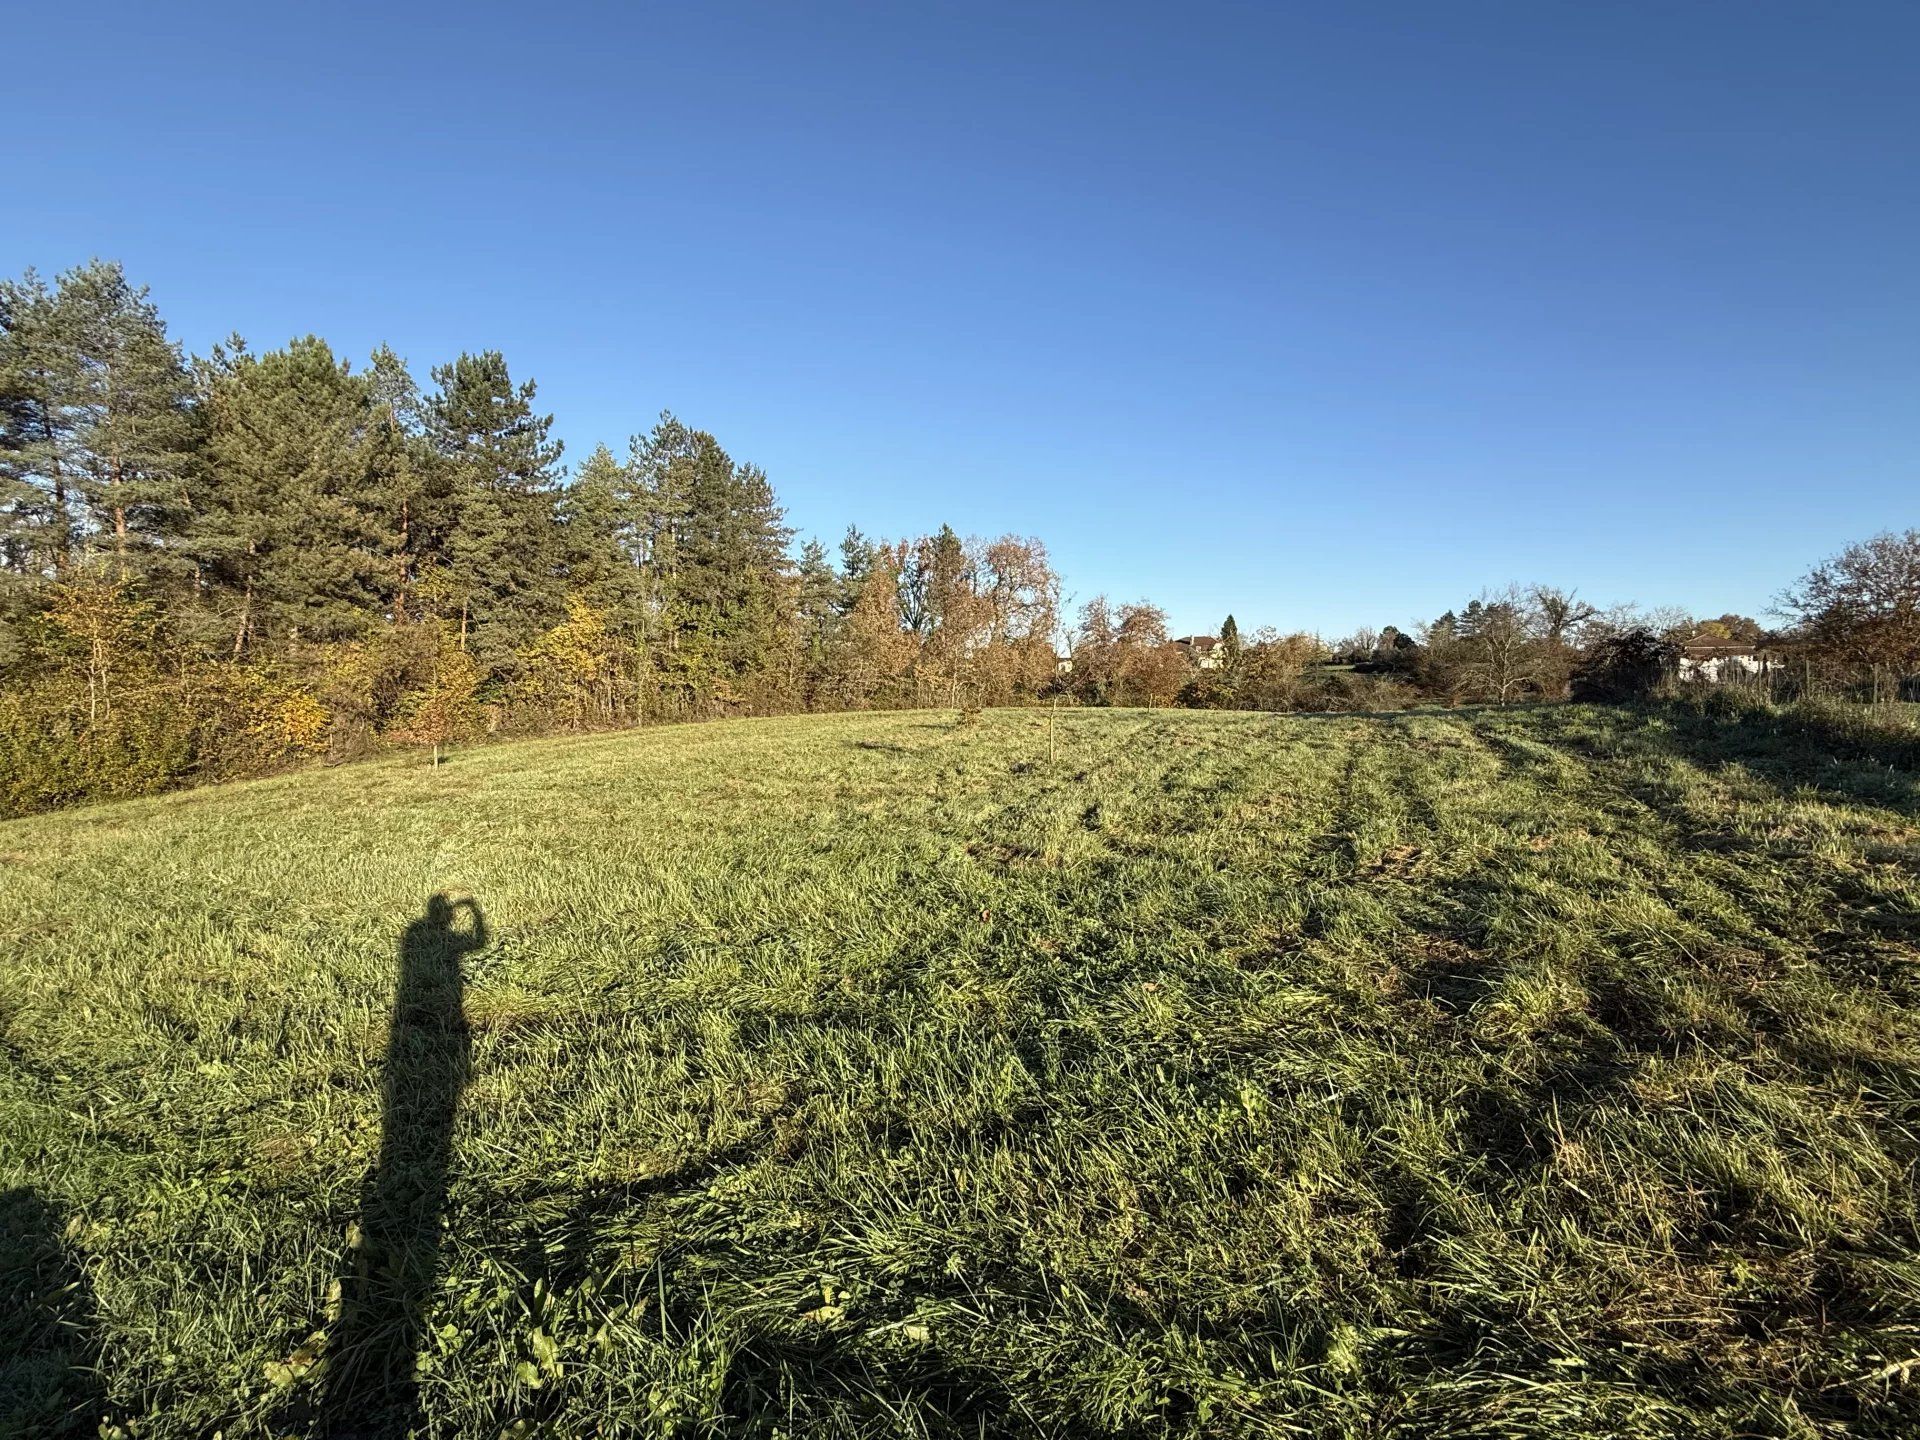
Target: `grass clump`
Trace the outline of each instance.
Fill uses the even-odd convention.
[[[1376,718],[1074,711],[1055,722],[1030,712],[777,720],[485,749],[430,770],[393,761],[39,818],[0,829],[0,1198],[31,1348],[0,1362],[0,1409],[143,1437],[369,1433],[455,1435],[1899,1436],[1920,1433],[1919,834],[1911,772],[1772,719],[1558,707]]]

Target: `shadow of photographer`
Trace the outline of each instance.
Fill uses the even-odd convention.
[[[439,894],[431,897],[425,914],[406,927],[399,948],[399,970],[383,1069],[381,1146],[375,1168],[366,1185],[341,1284],[341,1310],[326,1347],[325,1389],[318,1434],[335,1437],[405,1435],[418,1427],[419,1399],[416,1371],[436,1277],[450,1180],[454,1122],[471,1067],[471,1041],[464,1005],[466,959],[490,940],[484,916],[476,901]]]

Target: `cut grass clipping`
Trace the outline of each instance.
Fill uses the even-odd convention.
[[[0,1433],[18,1436],[441,1435],[1688,1437],[1920,1436],[1919,1070],[1915,776],[1788,718],[1562,708],[1379,718],[1092,712],[1034,712],[799,718],[460,752],[436,769],[409,757],[0,826]]]

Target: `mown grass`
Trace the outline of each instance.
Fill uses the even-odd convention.
[[[404,759],[13,822],[0,830],[0,1410],[0,1434],[113,1432],[150,1437],[346,1434],[518,1435],[1897,1436],[1920,1434],[1920,894],[1915,776],[1872,750],[1761,718],[1564,707],[1374,718],[1123,712],[1064,714],[1053,764],[1044,713],[922,714],[749,722],[469,752],[436,770]],[[469,954],[469,922],[421,920],[438,893],[474,896],[490,942]]]

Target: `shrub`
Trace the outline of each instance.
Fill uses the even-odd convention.
[[[430,686],[443,637],[437,622],[395,626],[377,632],[366,640],[327,647],[318,654],[314,687],[328,713],[327,752],[334,759],[352,758],[377,749],[384,734],[401,724],[412,697]]]
[[[1679,647],[1642,627],[1598,641],[1571,676],[1571,695],[1576,701],[1619,702],[1648,698],[1656,694],[1674,671],[1679,655]]]
[[[437,621],[430,626],[438,641],[431,673],[424,688],[410,696],[403,722],[392,732],[392,738],[433,747],[436,765],[441,746],[474,737],[488,727],[485,714],[476,697],[481,675],[470,653],[454,644]]]
[[[190,783],[261,774],[309,759],[323,750],[327,712],[312,695],[292,682],[236,666],[216,664],[189,668],[174,676],[123,672],[112,706],[102,706],[82,678],[54,675],[15,686],[0,696],[0,813],[21,814],[83,801],[152,793]]]

